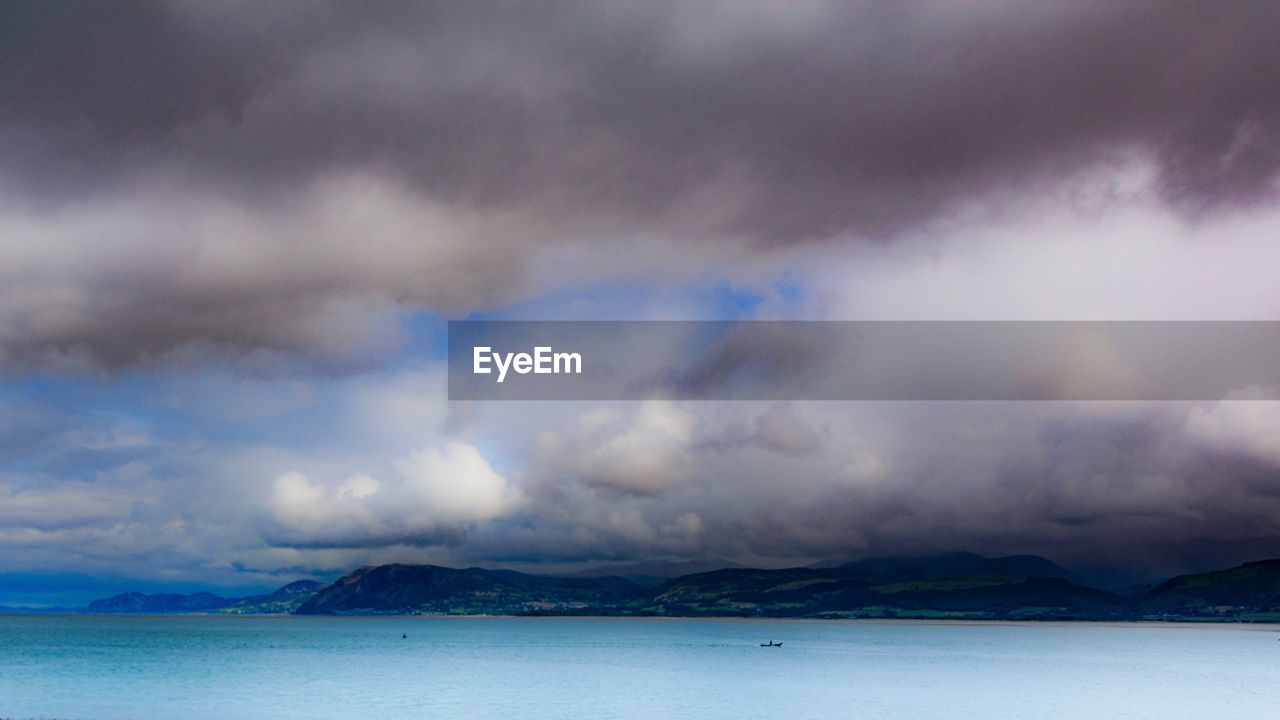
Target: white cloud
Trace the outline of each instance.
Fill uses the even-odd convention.
[[[1256,386],[1230,393],[1220,402],[1209,408],[1198,406],[1188,412],[1184,431],[1190,439],[1217,451],[1235,453],[1244,453],[1280,468],[1280,401],[1276,400],[1276,394]]]
[[[114,523],[126,518],[134,501],[121,496],[110,488],[82,482],[51,483],[44,487],[25,487],[4,482],[0,477],[0,524],[10,528],[46,531]]]
[[[519,509],[526,502],[523,493],[498,474],[474,446],[456,441],[415,451],[394,463],[398,474],[384,482],[362,473],[353,474],[334,487],[313,482],[300,472],[292,471],[276,477],[268,505],[273,519],[282,533],[279,543],[377,545],[424,542],[474,523],[503,517]]]
[[[350,477],[341,484],[335,494],[336,499],[342,499],[348,497],[359,500],[374,494],[379,490],[380,484],[372,478],[363,474],[357,474]]]
[[[584,418],[584,428],[588,431],[573,450],[578,453],[576,467],[580,476],[589,482],[637,494],[652,494],[689,478],[693,468],[691,450],[694,432],[694,418],[668,401],[651,400],[644,403],[629,423],[624,424],[604,413],[593,413]]]
[[[421,516],[439,522],[470,522],[492,519],[508,514],[523,504],[523,496],[519,489],[509,485],[506,479],[497,473],[475,447],[462,442],[450,441],[439,447],[415,451],[396,463],[405,480],[404,487],[410,497],[418,501],[423,512]]]
[[[1276,262],[1275,235],[1280,223],[1280,209],[1270,206],[1191,222],[1147,194],[1137,193],[1127,203],[1081,208],[1051,196],[1035,198],[1020,212],[998,217],[978,216],[935,225],[919,235],[885,247],[848,246],[837,251],[818,251],[804,266],[811,281],[812,313],[824,319],[927,320],[1267,320],[1280,319],[1280,286],[1271,275]]]

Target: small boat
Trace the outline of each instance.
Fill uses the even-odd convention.
[[[782,647],[782,642],[775,642],[771,640],[767,643],[760,644],[761,647]]]

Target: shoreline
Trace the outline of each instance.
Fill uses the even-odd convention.
[[[775,623],[827,625],[924,625],[974,627],[992,626],[1025,627],[1093,627],[1138,628],[1150,627],[1195,629],[1215,627],[1262,631],[1280,628],[1280,622],[1239,622],[1212,620],[1024,620],[933,618],[797,618],[653,616],[564,615],[406,614],[326,615],[185,613],[0,613],[0,618],[91,618],[146,619],[171,618],[198,619],[220,618],[237,620],[256,619],[299,620],[323,619],[328,620],[460,620],[558,621],[565,620],[597,622],[604,621],[752,623]]]

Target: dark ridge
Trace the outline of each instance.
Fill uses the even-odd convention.
[[[984,557],[967,552],[920,557],[873,558],[826,568],[758,569],[735,567],[683,575],[647,587],[622,577],[555,577],[511,571],[401,564],[361,567],[326,587],[315,581],[296,581],[268,595],[233,600],[204,592],[190,595],[127,593],[91,603],[89,613],[292,613],[308,615],[406,614],[869,618],[942,618],[1004,620],[1148,620],[1280,621],[1280,559],[1257,562],[1215,572],[1176,577],[1131,599],[1080,584],[1062,567],[1037,556]]]

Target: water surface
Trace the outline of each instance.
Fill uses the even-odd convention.
[[[1261,626],[915,623],[613,619],[0,616],[0,717],[98,720],[169,718],[185,720],[411,718],[837,718],[934,719],[1225,718],[1241,720],[1280,718],[1280,629]],[[783,641],[783,648],[760,648],[766,640]]]

